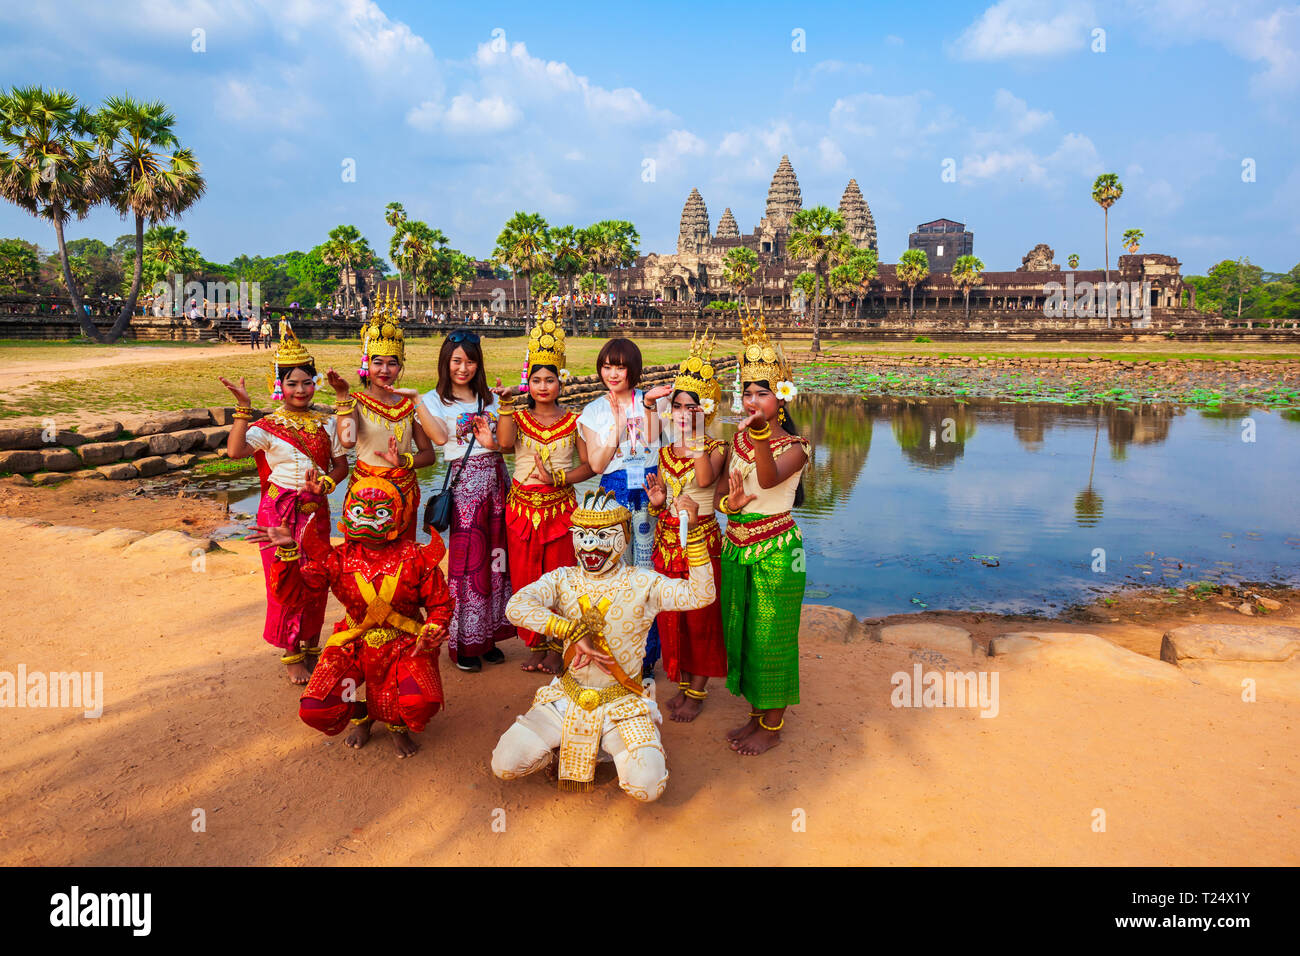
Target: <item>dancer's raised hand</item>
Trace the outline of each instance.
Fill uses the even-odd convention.
[[[729,488],[727,496],[727,503],[733,512],[738,511],[757,496],[748,494],[743,490],[743,478],[739,471],[733,470],[729,472]]]
[[[287,526],[264,526],[253,524],[254,533],[248,536],[246,540],[259,543],[270,543],[280,547],[290,547],[295,545],[296,541]]]
[[[397,439],[390,435],[387,449],[383,451],[377,452],[377,455],[392,467],[400,467],[401,463],[399,455]]]
[[[644,488],[650,504],[657,508],[661,508],[665,505],[667,496],[666,489],[662,480],[656,472],[648,472],[645,476]]]
[[[343,377],[332,368],[328,369],[326,378],[329,384],[334,390],[338,398],[346,400],[350,392],[350,385]]]
[[[251,399],[247,390],[245,378],[241,377],[238,385],[236,385],[224,377],[218,376],[219,380],[225,387],[231,391],[238,405],[242,407],[248,407],[251,403]]]

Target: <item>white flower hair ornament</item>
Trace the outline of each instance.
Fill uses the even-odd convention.
[[[715,410],[716,404],[713,398],[708,398],[706,397],[700,401],[700,407],[705,415],[712,415]]]
[[[776,390],[776,394],[779,400],[789,401],[795,398],[798,393],[797,389],[792,381],[785,380],[777,383]]]
[[[559,371],[559,376],[561,383],[567,383],[572,379],[572,375],[567,368],[561,368]]]

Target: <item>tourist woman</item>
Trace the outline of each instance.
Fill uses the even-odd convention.
[[[422,428],[435,445],[443,446],[452,498],[448,548],[448,584],[455,604],[447,639],[450,659],[463,671],[480,672],[482,660],[501,664],[506,658],[495,642],[514,636],[516,630],[505,618],[505,606],[512,593],[506,562],[507,547],[505,522],[507,470],[495,440],[498,415],[498,397],[488,388],[479,335],[460,328],[446,337],[439,352],[437,385],[415,407]]]
[[[313,359],[292,334],[274,353],[274,396],[283,398],[280,408],[256,422],[244,378],[237,385],[222,376],[220,380],[233,394],[237,405],[226,446],[230,459],[255,458],[261,491],[256,523],[286,528],[300,544],[306,529],[329,544],[329,491],[347,475],[347,459],[333,419],[312,410],[317,374]],[[271,587],[270,568],[274,560],[274,548],[264,544],[261,554],[267,591],[267,611],[263,635],[266,641],[281,650],[291,684],[304,685],[309,679],[308,657],[313,661],[320,652],[319,640],[328,594],[324,589],[308,593],[305,602],[286,604],[277,599]],[[307,483],[315,481],[324,493],[312,493]]]
[[[751,707],[748,721],[726,734],[733,750],[746,755],[759,755],[779,742],[786,707],[799,702],[798,663],[798,632],[805,579],[801,534],[791,515],[791,508],[802,504],[802,473],[808,462],[808,442],[798,435],[786,403],[796,395],[788,366],[779,348],[769,341],[761,317],[756,327],[743,320],[740,369],[745,417],[729,445],[723,468],[728,479],[717,486],[717,508],[729,517],[722,549],[720,601],[728,667],[727,688],[734,694],[744,696]]]
[[[692,500],[699,508],[695,529],[702,531],[714,568],[715,580],[720,580],[721,533],[714,515],[714,487],[723,472],[726,443],[709,437],[705,429],[715,416],[722,392],[709,359],[714,344],[706,338],[697,344],[693,336],[690,352],[672,386],[667,432],[671,439],[658,450],[658,471],[645,476],[651,514],[658,514],[653,561],[655,570],[670,577],[686,579],[689,569],[686,548],[680,537],[678,501]],[[661,612],[657,621],[665,670],[670,680],[677,682],[680,692],[665,705],[674,721],[689,722],[697,717],[708,694],[707,685],[711,677],[726,678],[727,666],[719,602],[716,598],[709,606],[688,611]]]
[[[613,492],[618,502],[632,511],[633,540],[625,552],[631,565],[653,568],[653,529],[650,522],[645,484],[646,475],[657,471],[658,437],[658,399],[666,397],[672,389],[666,385],[644,392],[637,388],[642,370],[642,356],[636,344],[628,338],[617,338],[606,342],[597,357],[597,370],[608,392],[588,403],[579,417],[579,454],[601,476],[600,487]],[[648,636],[644,673],[649,677],[660,652],[658,629],[653,626]]]
[[[501,399],[497,439],[502,450],[514,449],[515,467],[505,515],[511,543],[508,550],[511,586],[516,591],[534,582],[546,572],[576,564],[569,519],[577,504],[573,485],[592,477],[595,473],[579,455],[578,414],[559,404],[563,382],[566,377],[563,320],[559,304],[555,301],[543,307],[530,337],[526,380],[527,398],[520,402],[518,388],[498,389]],[[533,651],[523,670],[559,674],[561,662],[558,646],[542,635],[520,626],[518,636]]]
[[[383,478],[394,484],[402,495],[404,523],[402,536],[411,541],[416,539],[419,492],[416,470],[434,463],[436,455],[430,440],[417,425],[416,400],[410,395],[400,395],[394,392],[404,370],[404,337],[396,318],[395,305],[391,298],[377,302],[369,323],[363,329],[361,376],[366,389],[350,393],[347,381],[332,368],[328,373],[328,382],[335,391],[339,436],[344,448],[356,448],[356,462],[351,481],[367,476]]]

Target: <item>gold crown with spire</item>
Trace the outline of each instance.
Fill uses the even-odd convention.
[[[293,366],[313,363],[313,358],[305,349],[287,322],[279,344],[274,353],[274,365],[278,368],[284,366]]]
[[[559,369],[564,369],[566,365],[565,334],[563,328],[563,302],[555,296],[539,307],[536,323],[530,333],[528,348],[528,364],[530,368],[539,365],[552,365]]]
[[[569,523],[576,527],[599,530],[621,523],[630,522],[633,516],[628,508],[620,504],[612,491],[603,489],[595,491],[585,491],[582,504],[571,512]]]
[[[688,358],[682,362],[672,386],[673,393],[682,390],[694,393],[702,403],[706,399],[712,399],[716,405],[721,396],[721,387],[716,377],[716,370],[710,360],[716,341],[716,335],[711,337],[707,328],[703,335],[697,338],[693,332]]]
[[[780,345],[769,338],[764,317],[761,310],[757,322],[751,322],[745,315],[741,316],[742,343],[739,356],[741,382],[767,381],[774,389],[778,382],[792,380],[791,371]]]
[[[391,291],[376,295],[375,304],[368,321],[362,328],[362,352],[367,358],[377,356],[395,356],[404,364],[405,360],[404,337],[399,320],[399,306]]]

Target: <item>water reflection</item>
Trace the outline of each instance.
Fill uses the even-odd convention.
[[[797,515],[805,536],[810,600],[836,604],[865,616],[929,608],[1041,612],[1092,596],[1095,591],[1133,580],[1173,586],[1195,580],[1300,582],[1294,478],[1300,468],[1300,416],[1238,405],[1202,411],[1173,405],[1107,406],[1034,404],[981,399],[901,399],[804,393],[794,407],[801,434],[810,440],[812,464],[805,477],[805,504]],[[256,478],[251,476],[228,483],[231,508],[249,515],[256,512]],[[421,474],[422,496],[441,483],[442,463]],[[877,424],[887,423],[889,440],[872,443]],[[737,415],[716,429],[728,435]],[[332,496],[336,515],[344,489]]]

